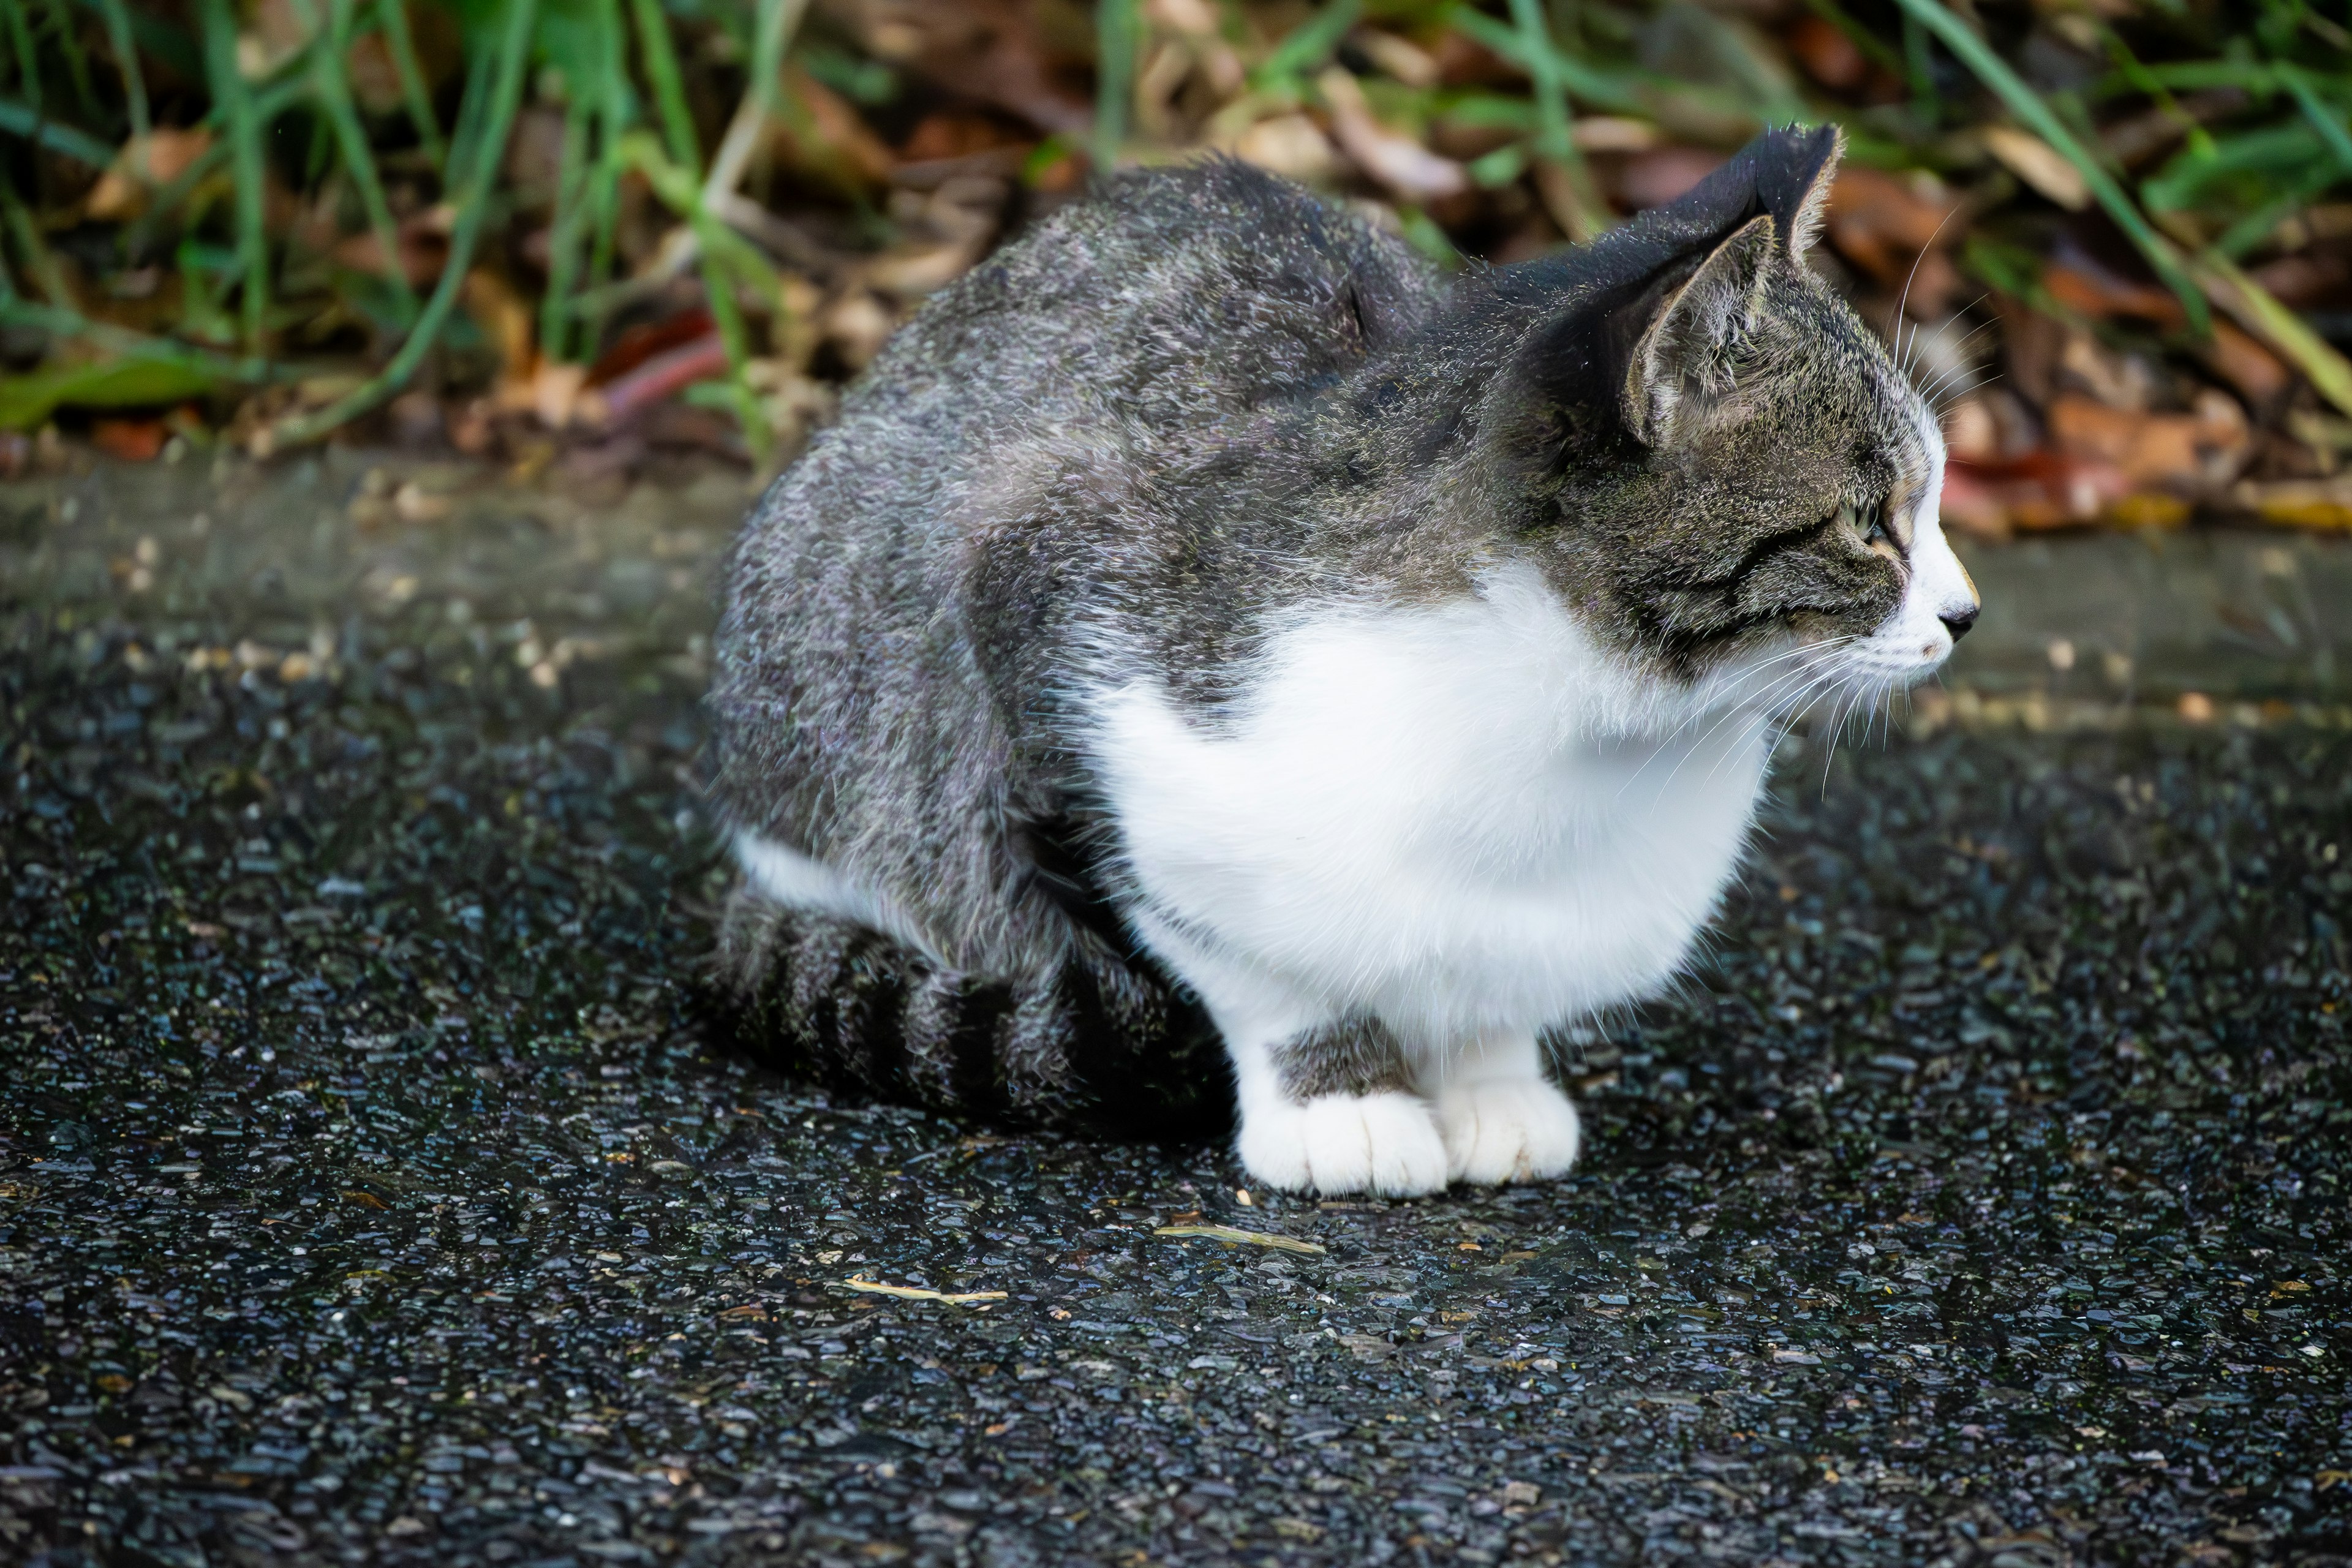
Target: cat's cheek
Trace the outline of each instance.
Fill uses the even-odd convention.
[[[1936,671],[1952,653],[1957,638],[1955,627],[1963,628],[1974,619],[1979,604],[1973,584],[1932,514],[1920,520],[1909,555],[1910,572],[1901,601],[1879,628],[1854,647],[1852,658],[1858,675],[1890,687],[1906,686]]]

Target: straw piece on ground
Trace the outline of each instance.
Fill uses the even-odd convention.
[[[1215,1225],[1179,1225],[1158,1227],[1154,1232],[1156,1236],[1177,1237],[1200,1237],[1269,1247],[1311,1255],[1322,1255],[1327,1250],[1322,1245],[1282,1235],[1247,1230]]]
[[[910,1300],[935,1300],[953,1304],[962,1304],[1007,1299],[1007,1293],[1002,1290],[951,1293],[921,1288],[894,1285],[855,1277],[840,1281],[844,1286],[857,1291]]]

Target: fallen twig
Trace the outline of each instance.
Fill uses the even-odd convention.
[[[892,1285],[856,1277],[840,1281],[845,1287],[857,1291],[909,1300],[935,1300],[953,1304],[964,1304],[1008,1299],[1005,1291],[943,1292],[923,1288]]]
[[[1218,1225],[1178,1225],[1157,1227],[1153,1234],[1164,1237],[1210,1238],[1232,1243],[1254,1245],[1311,1255],[1323,1255],[1327,1250],[1322,1245],[1278,1234],[1253,1231]]]

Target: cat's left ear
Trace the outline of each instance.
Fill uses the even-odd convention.
[[[1780,264],[1777,226],[1770,216],[1759,216],[1721,242],[1684,283],[1666,295],[1632,348],[1622,388],[1622,411],[1630,432],[1653,448],[1671,444],[1678,419],[1694,402],[1729,388],[1733,352],[1759,316],[1769,268]]]
[[[1821,236],[1826,210],[1844,150],[1844,132],[1841,127],[1828,126],[1805,135],[1790,137],[1787,145],[1788,166],[1779,174],[1785,189],[1795,194],[1795,199],[1789,203],[1785,220],[1790,258],[1801,262]]]

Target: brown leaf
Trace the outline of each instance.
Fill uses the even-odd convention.
[[[626,374],[582,396],[582,413],[591,420],[609,425],[622,425],[691,384],[725,373],[729,364],[725,346],[716,331],[656,353]]]
[[[477,266],[466,275],[462,296],[465,307],[499,357],[503,378],[527,376],[536,358],[533,316],[529,305],[509,282],[486,268]]]
[[[1671,145],[1628,156],[1618,173],[1612,194],[1621,208],[1636,211],[1667,205],[1691,189],[1725,161],[1720,153],[1696,148]]]
[[[1354,74],[1336,66],[1321,74],[1317,83],[1330,111],[1335,140],[1360,170],[1405,201],[1422,203],[1458,195],[1470,188],[1467,174],[1460,164],[1428,150],[1417,142],[1383,125],[1374,117]]]
[[[992,115],[970,110],[940,110],[928,114],[918,121],[898,151],[897,157],[910,163],[925,163],[963,158],[1000,147],[1029,147],[1034,142],[1015,134],[1002,121]]]
[[[909,67],[953,94],[1010,111],[1042,131],[1081,134],[1092,126],[1092,102],[1076,86],[1078,71],[1092,65],[1090,55],[1075,47],[1066,54],[1049,47],[1040,26],[1041,7],[1022,0],[825,0],[819,9],[851,33],[866,52],[881,60]]]
[[[2228,395],[2210,391],[2200,395],[2195,412],[2188,414],[2138,414],[2080,396],[2061,396],[2045,411],[2053,445],[2069,457],[2113,464],[2134,487],[2195,488],[2227,483],[2250,448],[2251,437],[2243,414]]]
[[[2094,320],[2122,318],[2144,321],[2162,326],[2179,325],[2186,320],[2179,297],[2155,282],[2121,277],[2078,253],[2063,257],[2044,268],[2041,282],[2054,302]]]
[[[1227,148],[1238,158],[1279,175],[1312,184],[1335,180],[1344,166],[1331,142],[1313,119],[1303,113],[1287,113],[1258,121],[1247,127]]]
[[[126,462],[145,463],[158,457],[166,440],[166,430],[162,419],[100,418],[92,423],[91,443],[108,455]]]
[[[2293,387],[2296,380],[2283,362],[2255,339],[2227,321],[2215,321],[2210,340],[2198,347],[2197,353],[2206,366],[2236,389],[2257,408],[2274,404]]]
[[[846,192],[872,191],[887,183],[898,159],[847,100],[796,67],[787,69],[783,110],[776,119],[772,145],[780,163]],[[1018,140],[991,121],[986,122],[996,142]]]
[[[90,190],[84,205],[88,217],[101,221],[125,221],[143,211],[151,192],[183,174],[211,146],[212,133],[205,129],[185,130],[160,128],[127,142]]]
[[[402,271],[412,288],[423,289],[436,281],[449,254],[447,208],[437,206],[414,216],[400,224],[396,233]],[[335,244],[330,255],[338,264],[357,271],[383,277],[386,270],[383,249],[373,230],[347,237]]]
[[[1837,177],[1826,206],[1825,224],[1830,242],[1838,254],[1885,289],[1904,291],[1906,313],[1921,320],[1937,320],[1948,313],[1952,296],[1962,287],[1963,279],[1944,252],[1963,226],[1953,220],[1958,200],[1930,176],[1906,177],[1850,164]]]
[[[2072,211],[2083,211],[2090,205],[2091,195],[2085,177],[2074,164],[2043,140],[2016,126],[1990,125],[1979,132],[1986,149],[2024,183],[2058,205]]]
[[[654,322],[638,324],[625,330],[594,363],[586,380],[589,386],[601,386],[621,378],[656,356],[681,345],[702,339],[713,331],[712,317],[707,309],[698,307]]]
[[[1822,85],[1837,90],[1851,90],[1861,86],[1870,76],[1870,63],[1860,48],[1844,32],[1820,16],[1806,16],[1788,34],[1788,47],[1809,75]]]

